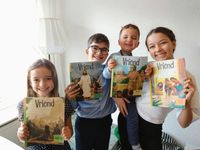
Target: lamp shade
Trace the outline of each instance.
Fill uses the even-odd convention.
[[[37,2],[39,17],[39,38],[38,45],[40,49],[44,54],[48,54],[63,53],[65,48],[65,33],[61,20],[59,16],[60,4],[60,0],[38,0]]]

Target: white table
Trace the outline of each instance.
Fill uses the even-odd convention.
[[[8,149],[11,150],[9,149],[14,150],[24,150],[24,149],[11,141],[1,136],[0,137],[0,146],[6,149]]]

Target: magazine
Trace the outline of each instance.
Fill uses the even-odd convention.
[[[156,61],[152,63],[153,65],[153,76],[150,77],[151,101],[153,106],[161,107],[180,108],[184,108],[185,106],[185,94],[183,90],[183,81],[186,76],[185,65],[185,61],[184,57],[179,59],[174,59],[162,61]]]
[[[101,62],[95,61],[91,62],[73,62],[69,64],[70,80],[70,82],[72,82],[78,85],[81,89],[80,93],[76,96],[76,100],[78,101],[87,100],[99,100],[99,99],[102,95],[102,74],[103,68]]]
[[[116,98],[120,98],[125,97],[123,98],[128,98],[132,96],[141,96],[142,92],[143,82],[145,79],[144,72],[146,68],[148,59],[147,57],[125,56],[113,56],[113,59],[115,59],[117,63],[117,65],[116,67],[112,69],[111,82],[111,89],[110,96]]]
[[[60,97],[27,97],[26,99],[25,97],[24,121],[27,126],[29,130],[29,136],[25,144],[27,146],[41,144],[54,144],[63,145],[64,143],[64,139],[62,135],[61,136],[61,131],[64,126],[64,113],[65,103],[64,98]]]

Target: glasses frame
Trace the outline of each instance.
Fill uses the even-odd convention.
[[[92,45],[88,47],[93,51],[91,52],[96,53],[100,52],[101,54],[106,55],[108,54],[109,50],[108,48],[100,48],[96,45]]]

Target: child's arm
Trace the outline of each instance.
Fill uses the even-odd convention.
[[[119,110],[124,116],[128,115],[128,112],[126,107],[126,103],[130,103],[127,99],[123,98],[113,98]],[[108,67],[109,73],[111,73],[112,69],[117,66],[117,62],[113,59],[110,59],[108,62]]]
[[[128,115],[128,111],[126,105],[126,103],[130,103],[130,101],[129,101],[125,98],[113,98],[115,102],[116,103],[119,110],[123,115],[123,116],[127,116]]]
[[[73,133],[73,129],[72,125],[71,116],[66,120],[66,124],[64,128],[63,126],[62,132],[63,133],[61,133],[65,140],[68,140],[72,137]]]
[[[182,110],[178,118],[178,121],[181,126],[181,127],[185,128],[189,126],[191,123],[193,119],[193,115],[191,105],[191,100],[193,96],[196,89],[195,88],[193,84],[192,79],[188,78],[186,78],[184,82],[184,91],[186,95],[186,105],[185,109]]]
[[[107,67],[104,68],[103,73],[104,78],[110,79],[111,77],[111,72],[113,68],[117,65],[116,61],[113,59],[109,59],[109,61],[107,63]]]
[[[113,68],[117,65],[117,63],[114,59],[110,59],[108,62],[108,68],[110,72],[111,72]]]
[[[17,131],[17,136],[20,142],[24,143],[24,141],[28,138],[29,134],[29,132],[27,126],[22,122],[20,122],[20,126]]]

